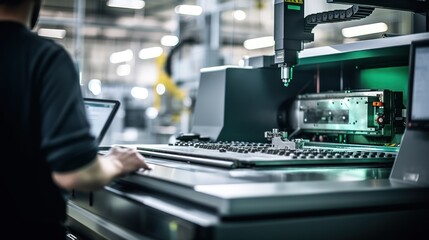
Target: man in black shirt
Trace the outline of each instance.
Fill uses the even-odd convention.
[[[83,103],[77,72],[71,58],[64,49],[54,42],[40,37],[30,31],[37,19],[42,0],[0,0],[0,132],[3,142],[1,149],[3,153],[8,153],[9,157],[2,156],[0,168],[0,202],[2,223],[0,227],[1,236],[11,236],[15,239],[65,239],[66,200],[63,195],[63,190],[72,190],[89,191],[101,188],[116,178],[140,169],[149,169],[142,156],[135,150],[114,147],[105,156],[98,155],[98,148],[95,138],[91,134]]]

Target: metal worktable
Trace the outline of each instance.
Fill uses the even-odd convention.
[[[100,191],[89,193],[75,193],[69,202],[69,216],[72,227],[96,239],[284,239],[288,238],[297,239],[349,239],[382,237],[413,236],[423,229],[424,220],[428,213],[429,189],[415,185],[389,180],[391,165],[382,164],[366,165],[328,166],[299,167],[295,166],[252,169],[233,169],[203,166],[196,164],[145,156],[152,170],[137,173],[121,178]]]

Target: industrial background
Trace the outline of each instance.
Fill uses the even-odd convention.
[[[429,208],[429,162],[427,158],[429,119],[427,104],[429,100],[429,2],[425,0],[218,0],[86,0],[45,0],[35,32],[64,46],[75,61],[84,98],[96,98],[86,103],[90,122],[94,126],[107,126],[108,130],[99,149],[102,154],[114,144],[137,149],[151,169],[122,176],[98,191],[90,192],[73,191],[67,204],[69,240],[127,239],[209,240],[312,239],[410,239],[424,236]],[[120,106],[111,124],[106,118],[113,108],[108,104],[93,104],[98,100],[119,100]]]
[[[188,132],[192,119],[192,112],[199,81],[201,68],[224,65],[243,65],[243,60],[250,57],[262,55],[273,55],[274,0],[257,0],[245,1],[237,0],[179,1],[160,0],[154,1],[60,0],[45,0],[39,22],[35,30],[41,35],[56,41],[65,47],[71,54],[80,70],[82,89],[86,97],[119,99],[122,103],[120,110],[102,144],[121,143],[168,143],[172,137],[182,132]],[[362,20],[318,25],[313,30],[315,41],[305,44],[305,48],[325,46],[379,38],[386,34],[399,35],[412,33],[416,14],[410,12],[377,8],[372,15]],[[306,0],[305,15],[336,9],[347,9],[350,5],[329,3],[319,0]],[[358,36],[345,36],[342,32],[343,28],[376,23],[385,24],[385,29],[375,33]],[[245,46],[245,41],[251,39],[260,39],[256,46]],[[181,13],[177,11],[181,5],[192,6],[188,12]]]

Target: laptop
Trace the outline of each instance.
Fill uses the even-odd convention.
[[[120,102],[116,100],[106,99],[84,98],[84,104],[87,115],[91,128],[91,133],[95,136],[98,143],[100,145],[116,114],[120,105]]]
[[[429,186],[429,164],[428,157],[429,135],[429,110],[428,106],[429,98],[429,39],[412,42],[410,48],[409,76],[408,95],[407,120],[406,130],[401,142],[401,146],[390,176],[391,179]]]
[[[429,113],[427,105],[429,102],[429,96],[428,92],[429,88],[429,39],[425,40],[421,40],[412,42],[410,51],[409,92],[409,96],[407,116],[407,125],[408,129],[413,129],[418,130],[429,131]]]

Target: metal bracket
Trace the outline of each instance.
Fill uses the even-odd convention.
[[[267,131],[264,133],[264,137],[269,141],[271,141],[273,147],[277,149],[290,149],[292,150],[299,149],[303,148],[305,141],[304,139],[298,139],[288,140],[288,136],[287,132],[281,131],[279,133],[278,129],[273,129],[271,132]]]

